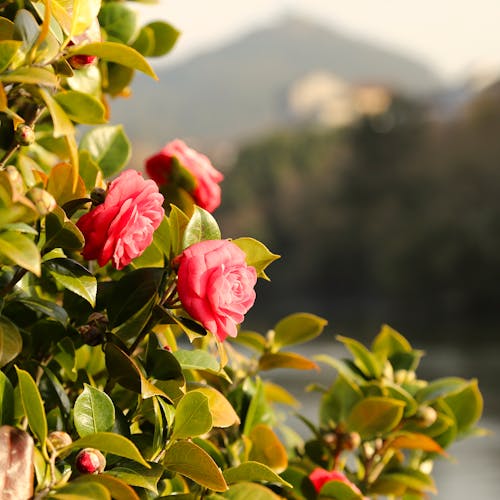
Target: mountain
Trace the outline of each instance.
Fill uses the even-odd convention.
[[[430,67],[415,59],[330,29],[310,21],[295,17],[286,17],[276,24],[253,32],[223,47],[196,56],[176,66],[162,68],[158,71],[159,83],[138,75],[134,81],[132,99],[113,102],[113,123],[124,123],[129,134],[135,140],[157,147],[171,138],[178,136],[209,144],[215,141],[240,139],[285,124],[290,119],[287,110],[287,92],[295,81],[315,71],[325,71],[352,83],[373,83],[387,85],[396,90],[409,95],[423,95],[440,87],[439,79]]]

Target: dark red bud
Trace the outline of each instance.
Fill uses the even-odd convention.
[[[90,66],[96,62],[98,56],[79,54],[69,57],[68,61],[70,65],[73,69],[82,69]]]
[[[81,450],[76,457],[75,464],[78,471],[83,474],[96,474],[101,473],[105,469],[106,463],[105,458],[100,451],[92,448],[86,448]]]

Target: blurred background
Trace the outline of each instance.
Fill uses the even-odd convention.
[[[496,475],[500,467],[500,402],[497,385],[500,375],[500,75],[500,3],[496,0],[457,1],[355,0],[341,3],[328,0],[257,0],[245,3],[228,0],[166,0],[139,9],[143,20],[162,18],[184,32],[172,54],[156,64],[159,82],[137,76],[131,89],[132,99],[118,99],[112,103],[112,122],[123,124],[135,147],[131,165],[141,170],[145,159],[177,136],[208,155],[225,176],[222,205],[215,214],[225,237],[254,236],[283,257],[270,268],[271,283],[260,283],[257,302],[247,319],[246,328],[264,331],[286,314],[305,310],[329,319],[329,327],[319,344],[311,346],[311,353],[329,350],[342,356],[333,338],[340,333],[368,343],[385,322],[409,338],[414,346],[428,351],[422,367],[424,377],[459,376],[478,379],[485,398],[484,426],[494,434],[462,443],[451,450],[459,464],[440,463],[437,475],[438,499],[500,498]],[[310,375],[296,381],[300,391]],[[294,392],[313,409],[305,394]]]

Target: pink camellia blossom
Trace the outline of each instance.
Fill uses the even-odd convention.
[[[111,260],[115,268],[120,270],[141,254],[151,244],[154,231],[160,224],[164,215],[164,211],[162,207],[163,197],[159,192],[156,184],[151,180],[145,180],[140,173],[134,170],[126,170],[111,182],[104,202],[81,217],[77,223],[85,238],[85,245],[82,251],[83,257],[88,260],[96,259],[101,267]]]
[[[310,473],[309,478],[318,494],[322,488],[327,482],[334,481],[338,481],[344,483],[350,487],[353,491],[361,495],[361,492],[357,486],[353,483],[342,473],[338,471],[328,471],[322,468],[318,467]]]
[[[221,190],[219,184],[223,179],[223,175],[217,170],[213,166],[208,158],[204,155],[188,147],[182,140],[177,139],[167,144],[160,152],[152,156],[146,160],[146,170],[149,176],[160,186],[168,184],[172,182],[171,175],[173,158],[194,177],[195,183],[195,187],[189,191],[196,204],[207,211],[212,212],[221,204]]]
[[[244,316],[254,303],[256,295],[254,289],[257,279],[256,268],[246,265],[246,254],[235,244],[228,240],[206,240],[194,244],[187,248],[177,259],[179,263],[177,289],[180,300],[185,310],[195,319],[222,341],[228,336],[235,337],[237,333],[237,325],[243,321]]]

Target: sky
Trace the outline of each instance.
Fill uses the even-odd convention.
[[[210,50],[259,27],[273,23],[285,14],[301,14],[348,34],[362,37],[398,51],[417,57],[431,65],[444,80],[451,81],[462,76],[470,70],[487,70],[500,67],[500,0],[345,0],[341,2],[336,0],[159,0],[156,5],[138,6],[142,20],[162,19],[171,23],[183,33],[176,47],[165,62],[176,62],[203,51]]]

